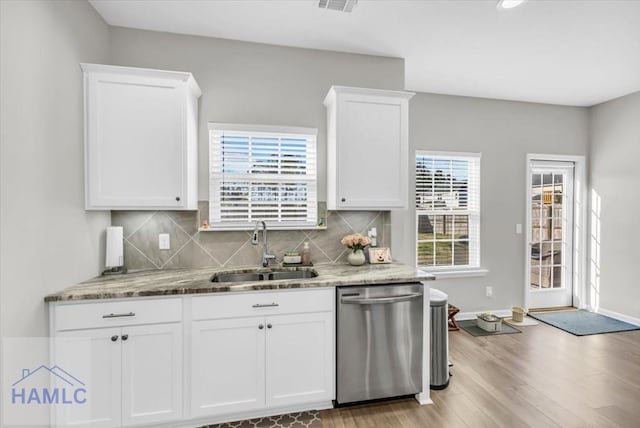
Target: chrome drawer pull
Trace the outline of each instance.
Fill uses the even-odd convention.
[[[271,303],[269,304],[256,304],[252,305],[253,308],[257,308],[272,307],[277,307],[280,305],[276,303]]]
[[[102,316],[103,319],[114,318],[128,317],[132,317],[136,315],[135,314],[134,312],[128,312],[130,313],[126,313],[114,314],[115,313],[107,314]]]

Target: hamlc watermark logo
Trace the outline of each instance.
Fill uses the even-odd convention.
[[[26,368],[22,369],[22,374],[21,378],[12,384],[11,393],[11,403],[15,405],[72,405],[85,404],[87,401],[87,391],[85,383],[62,368],[57,365],[50,367],[41,365],[33,370]]]

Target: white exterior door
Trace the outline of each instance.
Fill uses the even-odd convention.
[[[203,416],[245,411],[264,408],[265,404],[265,363],[264,359],[266,326],[263,318],[241,318],[233,319],[202,321],[194,321],[192,329],[192,370],[191,383],[192,417]]]
[[[122,393],[123,409],[122,416],[123,426],[154,423],[176,420],[182,418],[182,387],[183,383],[182,342],[182,325],[178,323],[141,326],[123,327],[121,336],[122,356]]]
[[[121,353],[120,328],[114,329],[94,329],[64,332],[58,333],[55,339],[56,347],[52,362],[74,376],[72,382],[81,381],[86,392],[86,404],[65,404],[57,405],[55,409],[56,426],[82,426],[99,428],[121,427]]]
[[[284,406],[307,402],[331,400],[333,396],[334,364],[334,318],[332,312],[321,312],[306,314],[273,316],[266,319],[267,334],[266,349],[266,403],[269,407]]]
[[[572,306],[574,291],[573,283],[574,243],[574,162],[537,161],[533,160],[528,164],[528,214],[527,237],[528,248],[526,272],[529,308],[546,308]]]

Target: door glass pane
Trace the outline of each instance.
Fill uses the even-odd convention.
[[[562,288],[563,286],[563,278],[564,278],[562,265],[555,265],[553,266],[552,277],[553,275],[552,284],[553,288]]]
[[[531,287],[536,289],[540,288],[540,267],[538,261],[532,259],[531,266],[530,279],[530,283]]]
[[[558,288],[562,288],[565,284],[564,256],[563,251],[567,246],[564,230],[567,224],[566,212],[563,208],[566,197],[563,187],[565,180],[564,174],[550,171],[533,173],[531,177],[531,222],[529,226],[531,231],[530,254],[530,282],[531,288],[540,290]]]

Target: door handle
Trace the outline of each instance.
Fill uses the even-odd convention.
[[[122,335],[121,339],[124,341],[128,340],[128,334],[123,334],[125,335]]]
[[[424,295],[421,293],[413,293],[411,294],[402,295],[396,296],[385,297],[363,298],[342,298],[340,303],[347,304],[357,304],[361,305],[382,304],[388,304],[414,300]]]
[[[276,303],[271,303],[269,304],[255,304],[251,306],[254,308],[258,308],[273,307],[277,307],[280,305]]]

